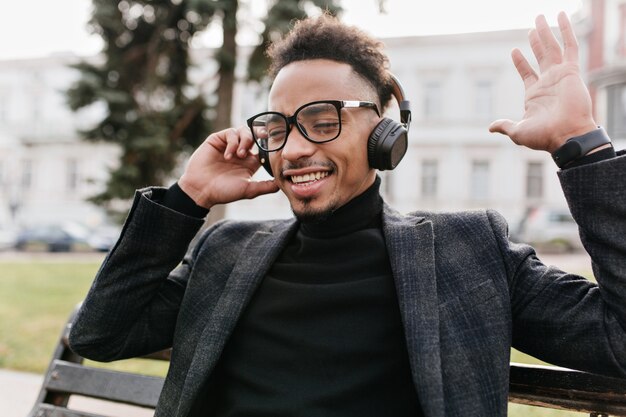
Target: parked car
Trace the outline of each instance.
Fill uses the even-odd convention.
[[[88,243],[92,249],[97,251],[104,252],[108,252],[115,244],[119,238],[121,231],[121,227],[112,225],[103,225],[105,226],[100,226],[90,231],[90,234],[88,239]]]
[[[0,250],[5,250],[14,248],[16,243],[17,237],[17,231],[11,228],[0,227]]]
[[[88,242],[89,234],[89,230],[76,223],[65,223],[63,224],[50,224],[27,228],[19,232],[16,241],[15,248],[24,251],[40,251],[57,252],[80,251],[87,251],[92,250]]]
[[[576,251],[582,249],[582,244],[579,235],[578,226],[570,213],[567,209],[542,207],[535,207],[529,209],[520,222],[516,230],[513,231],[511,239],[515,241],[529,243],[538,250],[554,252],[563,252]]]

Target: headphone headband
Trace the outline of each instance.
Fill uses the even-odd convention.
[[[400,112],[400,119],[401,123],[405,125],[407,131],[409,130],[411,121],[411,114],[410,101],[405,99],[405,93],[403,88],[399,80],[393,73],[389,72],[390,79],[392,80],[393,85],[393,89],[392,93],[396,99],[398,103]]]

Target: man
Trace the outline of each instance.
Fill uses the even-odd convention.
[[[509,243],[505,221],[493,211],[451,214],[415,213],[403,217],[384,204],[378,192],[379,181],[368,161],[367,139],[380,121],[380,112],[391,100],[393,84],[377,41],[326,16],[301,22],[270,50],[275,77],[269,96],[269,112],[249,119],[255,135],[245,127],[212,133],[192,156],[182,177],[171,189],[149,188],[138,192],[118,243],[107,257],[77,317],[70,336],[71,348],[86,357],[104,361],[136,356],[173,346],[171,363],[155,416],[504,416],[507,408],[510,345],[555,364],[611,375],[626,376],[626,199],[622,176],[626,169],[626,157],[618,156],[592,117],[589,95],[579,75],[576,41],[569,21],[563,13],[558,17],[564,45],[563,51],[542,16],[528,36],[541,73],[536,73],[517,49],[511,56],[527,90],[523,121],[499,120],[489,129],[506,134],[517,144],[553,153],[563,168],[558,175],[592,261],[599,285],[542,264],[529,246]],[[210,207],[281,190],[288,199],[296,219],[261,222],[222,221],[205,232],[183,260],[183,255]],[[255,182],[251,177],[261,164],[252,150],[255,141],[266,150],[275,180]]]

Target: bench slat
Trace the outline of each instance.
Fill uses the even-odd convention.
[[[151,408],[155,407],[164,382],[163,378],[121,372],[89,367],[65,361],[55,360],[51,369],[46,378],[44,384],[49,391],[73,394]]]
[[[48,404],[41,404],[31,412],[31,416],[36,417],[106,417],[101,415],[80,411],[74,410],[70,410],[66,408],[62,407],[58,407]]]
[[[511,364],[510,387],[509,401],[536,406],[573,410],[590,413],[602,413],[614,415],[626,415],[626,380],[591,374],[563,368],[532,365]]]

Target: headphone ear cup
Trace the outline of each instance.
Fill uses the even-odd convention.
[[[373,130],[368,140],[368,159],[370,167],[379,170],[392,170],[399,164],[406,152],[408,147],[408,142],[407,138],[408,134],[407,129],[401,124],[389,118],[383,118]]]

